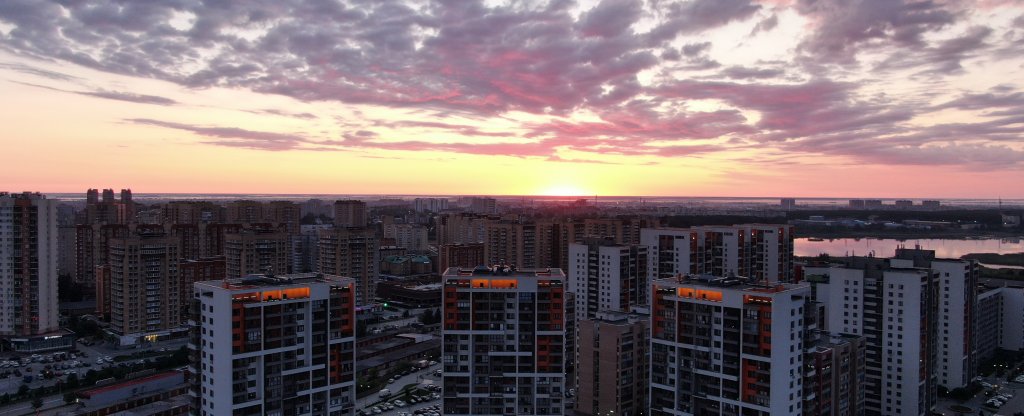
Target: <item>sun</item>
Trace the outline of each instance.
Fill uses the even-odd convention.
[[[550,186],[541,192],[541,195],[548,196],[585,196],[592,195],[592,193],[575,185],[565,184],[558,184]]]

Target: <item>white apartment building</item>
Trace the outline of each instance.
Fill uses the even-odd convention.
[[[238,279],[195,282],[194,287],[191,350],[193,414],[207,416],[231,414],[236,416],[257,415],[277,416],[298,415],[342,416],[355,414],[355,282],[350,278],[309,273],[271,277],[253,276]]]
[[[804,368],[805,311],[812,292],[808,285],[778,284],[774,285],[752,284],[740,279],[693,275],[681,276],[652,281],[650,395],[651,415],[689,416],[699,414],[743,415],[793,415],[802,413]]]
[[[649,279],[667,278],[680,274],[708,274],[718,276],[740,276],[768,282],[789,282],[793,280],[793,235],[792,226],[773,224],[746,224],[731,226],[711,226],[687,228],[643,228],[640,233],[640,244],[647,246],[652,259],[648,266]]]
[[[569,245],[569,291],[575,294],[575,309],[577,321],[594,318],[599,311],[631,312],[632,306],[648,305],[648,294],[647,267],[648,259],[646,246],[615,244],[613,240],[595,238]]]
[[[812,283],[816,301],[824,305],[826,330],[843,334],[862,335],[866,341],[865,368],[865,415],[927,415],[934,404],[937,384],[935,375],[938,292],[938,275],[929,269],[914,267],[911,260],[868,258],[852,258],[853,264],[812,266],[804,269],[807,281]]]

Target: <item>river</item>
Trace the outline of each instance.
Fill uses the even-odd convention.
[[[824,239],[820,241],[813,241],[808,238],[796,238],[794,246],[794,254],[798,256],[816,256],[823,253],[835,256],[854,255],[860,256],[873,254],[878,257],[892,257],[895,253],[895,249],[900,246],[911,248],[918,246],[923,249],[935,250],[938,258],[959,258],[965,254],[976,253],[996,253],[1001,254],[1020,253],[1024,252],[1024,239],[1018,238],[949,239],[909,239],[905,240],[895,239],[853,238]]]

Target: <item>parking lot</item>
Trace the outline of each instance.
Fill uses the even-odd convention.
[[[385,399],[381,397],[380,393],[367,396],[357,401],[356,409],[357,415],[410,416],[418,415],[425,416],[437,416],[441,415],[440,374],[440,366],[435,363],[422,369],[413,369],[388,383],[385,388],[392,393]],[[398,395],[400,390],[411,384],[417,385],[415,392],[405,397]]]
[[[934,413],[949,416],[960,414],[986,415],[1010,415],[1024,411],[1024,383],[1008,382],[1004,378],[990,377],[984,377],[979,380],[985,389],[966,402],[961,403],[955,400],[947,398],[939,398]],[[971,409],[961,414],[959,410]],[[962,405],[965,409],[957,408]]]

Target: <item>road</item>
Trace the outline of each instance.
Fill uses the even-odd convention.
[[[386,387],[394,392],[409,384],[420,383],[424,380],[432,380],[434,384],[441,385],[441,378],[433,375],[434,370],[441,368],[439,363],[424,369],[399,378],[394,383],[390,384]],[[427,406],[440,403],[440,399],[427,402],[423,404],[419,403],[409,405],[404,408],[381,413],[381,416],[394,415],[401,411],[408,412]],[[363,410],[366,406],[381,401],[377,394],[371,394],[361,399],[357,399],[356,404],[356,410]]]
[[[3,408],[0,408],[0,416],[21,416],[35,413],[31,405],[31,401],[27,401],[18,404]],[[49,396],[43,399],[43,407],[40,409],[41,411],[52,408],[60,407],[65,404],[62,395],[57,395],[55,396]]]

